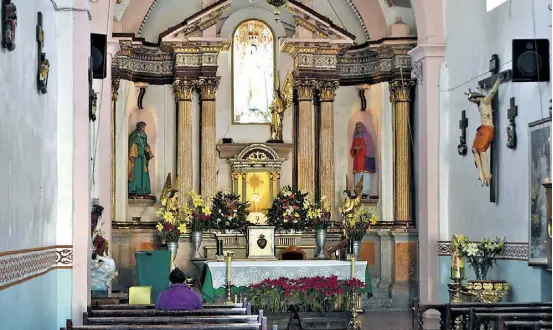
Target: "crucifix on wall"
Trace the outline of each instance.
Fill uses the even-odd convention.
[[[508,70],[499,73],[495,65],[496,70],[490,77],[478,82],[478,92],[472,92],[469,88],[469,93],[465,93],[468,97],[469,101],[476,104],[479,112],[481,122],[474,139],[472,150],[479,175],[479,180],[482,186],[490,186],[490,202],[497,203],[498,182],[499,168],[498,164],[499,160],[499,149],[496,145],[497,140],[500,136],[495,134],[495,128],[497,125],[497,115],[495,115],[498,108],[498,99],[496,93],[501,83],[511,79],[512,71]],[[486,96],[484,90],[492,88]],[[490,156],[488,161],[487,149],[490,149]]]

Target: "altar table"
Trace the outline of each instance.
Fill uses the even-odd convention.
[[[273,279],[284,277],[295,279],[305,277],[314,277],[318,276],[327,277],[335,275],[340,280],[345,280],[351,278],[351,262],[347,261],[327,260],[282,260],[270,261],[249,260],[245,261],[232,261],[232,293],[244,293],[250,285],[259,283],[268,278]],[[205,263],[205,275],[203,281],[202,292],[204,300],[208,302],[214,302],[216,296],[224,296],[227,276],[227,266],[226,262],[218,262],[210,261]],[[370,276],[368,269],[367,261],[357,261],[355,269],[355,278],[356,278],[366,283],[366,288],[361,290],[362,293],[372,294],[372,290]]]

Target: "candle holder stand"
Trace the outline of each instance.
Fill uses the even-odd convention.
[[[226,296],[227,294],[226,300],[226,304],[228,305],[233,305],[231,289],[232,287],[232,266],[231,268],[232,257],[234,256],[234,252],[232,251],[226,251],[225,250],[224,255],[226,257],[227,267],[227,275]]]
[[[360,323],[359,316],[357,311],[357,307],[355,303],[351,303],[351,314],[352,316],[350,321],[349,328],[355,330],[359,330],[360,328]],[[348,256],[348,260],[351,260],[351,274],[350,278],[353,279],[355,278],[355,274],[356,258],[354,253],[352,253]]]

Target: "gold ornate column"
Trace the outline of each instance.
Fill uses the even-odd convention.
[[[178,132],[177,139],[177,175],[178,189],[180,194],[179,203],[181,208],[187,200],[188,192],[193,189],[193,159],[192,136],[192,95],[197,85],[197,81],[193,80],[180,79],[176,79],[173,84],[175,97],[177,104],[177,113],[178,119],[177,128]]]
[[[216,192],[217,172],[216,128],[216,102],[215,97],[220,81],[220,77],[212,77],[208,78],[203,78],[198,81],[201,88],[202,107],[201,122],[201,156],[200,160],[201,164],[201,195],[206,198],[210,198],[214,196]]]
[[[298,189],[313,194],[314,192],[314,153],[313,120],[313,108],[312,101],[313,95],[314,81],[300,80],[294,82],[298,90],[299,114],[298,128],[296,128],[299,132],[297,152],[298,160],[297,166],[298,168]]]
[[[334,213],[334,209],[335,189],[334,150],[334,121],[333,110],[335,92],[339,85],[339,81],[320,81],[319,86],[321,94],[321,116],[320,139],[315,143],[319,143],[320,167],[319,177],[321,196],[327,196],[331,210],[331,218]]]
[[[410,148],[411,144],[410,123],[410,108],[415,82],[410,81],[394,81],[390,82],[390,101],[393,105],[394,133],[394,168],[395,172],[394,177],[394,196],[395,194],[394,206],[395,220],[403,222],[412,222],[411,191],[412,180],[411,179],[411,157]]]
[[[115,204],[116,198],[115,194],[116,188],[116,131],[115,119],[116,105],[118,98],[118,92],[120,85],[120,79],[113,76],[111,90],[112,94],[111,103],[110,127],[111,133],[111,170],[110,175],[111,185],[110,216],[111,222],[115,222]]]

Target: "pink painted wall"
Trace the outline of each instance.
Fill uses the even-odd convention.
[[[352,2],[356,7],[360,14],[367,28],[368,33],[371,40],[377,40],[388,36],[388,27],[381,7],[378,0],[352,0]]]

